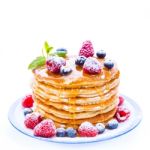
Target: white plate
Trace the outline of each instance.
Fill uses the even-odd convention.
[[[87,143],[91,142],[102,141],[114,138],[127,133],[136,127],[140,122],[142,118],[142,115],[140,107],[136,104],[137,103],[128,97],[123,95],[122,96],[124,97],[125,101],[124,105],[131,111],[131,115],[128,120],[122,123],[119,123],[119,125],[117,129],[112,130],[108,130],[106,129],[104,133],[99,135],[95,137],[74,137],[76,138],[62,137],[44,138],[34,136],[32,130],[28,129],[24,126],[24,118],[23,111],[21,105],[21,100],[22,98],[19,99],[15,102],[14,102],[10,108],[8,115],[8,118],[13,127],[15,128],[22,133],[33,138],[40,139],[38,140],[43,140],[49,142],[68,143],[72,144],[75,143]]]

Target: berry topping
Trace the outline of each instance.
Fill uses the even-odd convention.
[[[113,60],[107,60],[104,62],[104,66],[108,69],[112,69],[114,66],[114,62],[111,61]]]
[[[90,58],[87,58],[83,66],[83,70],[85,73],[92,74],[97,74],[101,72],[101,66],[99,61],[94,58],[88,57]]]
[[[98,129],[93,125],[89,122],[83,122],[80,126],[79,125],[78,132],[81,137],[93,137],[97,135],[98,133]]]
[[[72,69],[71,68],[66,66],[62,66],[60,69],[60,74],[65,75],[67,75],[72,72]]]
[[[67,50],[63,48],[60,48],[56,50],[56,54],[61,57],[65,57],[67,53]]]
[[[79,66],[83,66],[86,60],[86,57],[84,56],[78,56],[76,60],[75,59],[75,64]]]
[[[64,137],[66,133],[65,129],[63,128],[57,128],[56,131],[56,136],[59,137]]]
[[[46,119],[44,120],[40,123],[34,128],[34,134],[35,136],[46,137],[46,138],[55,136],[56,132],[56,128],[54,122],[50,119]]]
[[[127,108],[123,107],[121,107],[121,106],[117,108],[117,112],[116,112],[115,116],[118,121],[118,122],[122,122],[126,121],[129,117],[130,116],[130,112]]]
[[[98,58],[105,58],[106,54],[107,53],[103,50],[99,50],[99,52],[98,50],[96,54]]]
[[[27,108],[23,109],[24,116],[26,116],[28,114],[32,113],[34,111],[30,108]]]
[[[121,96],[119,96],[119,101],[118,106],[119,106],[123,105],[124,101],[124,98]]]
[[[66,135],[69,137],[73,137],[71,138],[76,137],[77,132],[76,131],[76,130],[71,127],[68,127],[66,130]]]
[[[94,55],[94,51],[93,46],[91,42],[92,41],[86,41],[84,42],[83,43],[81,50],[80,48],[79,56],[92,57]]]
[[[65,59],[64,59],[61,57],[53,56],[51,56],[47,59],[46,64],[48,71],[52,72],[53,73],[59,73],[60,71],[60,69],[61,67],[66,65],[66,63]]]
[[[32,96],[33,95],[29,95],[25,96],[22,100],[22,106],[25,108],[29,108],[33,106],[33,101],[34,103]]]
[[[32,113],[27,115],[26,114],[24,123],[27,128],[34,129],[34,127],[42,121],[42,118],[40,114],[38,113]]]
[[[113,120],[108,121],[107,125],[106,123],[106,128],[109,129],[116,129],[118,126],[118,121],[115,119],[111,119]]]
[[[99,135],[100,134],[104,132],[105,130],[105,125],[102,123],[98,123],[97,122],[96,127],[98,130]]]

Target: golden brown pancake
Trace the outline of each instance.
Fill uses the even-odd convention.
[[[46,112],[41,109],[40,110],[37,106],[36,111],[40,112],[43,116],[43,117],[52,119],[54,122],[57,122],[63,125],[66,124],[71,125],[69,126],[76,125],[80,125],[82,122],[87,121],[91,122],[91,123],[95,124],[99,122],[103,123],[104,122],[105,122],[113,117],[116,111],[116,108],[115,108],[112,110],[106,113],[97,115],[97,116],[89,118],[81,119],[73,120],[75,119],[63,119],[55,116]]]
[[[119,79],[120,73],[118,69],[116,63],[112,69],[108,69],[102,66],[101,73],[94,75],[84,73],[82,68],[75,65],[75,61],[76,57],[67,57],[66,60],[67,66],[71,67],[73,71],[69,74],[64,76],[59,74],[56,74],[48,72],[46,66],[39,67],[33,71],[34,76],[34,80],[32,86],[33,92],[33,96],[35,103],[35,110],[41,113],[43,117],[52,119],[56,124],[58,126],[64,125],[65,127],[72,126],[76,128],[84,121],[88,121],[94,124],[101,122],[105,122],[112,118],[116,111],[116,107],[118,103],[118,93]],[[100,59],[96,58],[101,64],[103,66],[104,59]]]

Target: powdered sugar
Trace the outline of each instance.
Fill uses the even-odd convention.
[[[83,71],[86,73],[93,74],[97,74],[101,72],[101,64],[100,63],[97,59],[90,57],[88,58],[87,58],[85,62],[83,67]]]

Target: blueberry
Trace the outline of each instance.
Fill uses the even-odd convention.
[[[28,113],[29,114],[33,112],[34,111],[30,108],[24,108],[23,111],[25,117]]]
[[[105,125],[102,123],[98,123],[97,122],[96,127],[98,130],[99,135],[100,134],[104,132],[105,130]]]
[[[107,53],[103,50],[99,50],[99,52],[98,50],[96,54],[98,58],[105,58],[106,54]]]
[[[118,126],[118,121],[115,119],[113,119],[109,121],[108,122],[106,125],[107,128],[110,129],[116,129]]]
[[[66,135],[69,137],[76,137],[77,132],[76,131],[76,130],[71,127],[70,127],[66,129]]]
[[[67,50],[63,48],[60,48],[56,50],[56,54],[61,57],[65,57],[67,53]]]
[[[64,137],[66,133],[65,129],[61,127],[62,128],[57,128],[56,132],[56,136],[59,137]]]
[[[104,62],[104,66],[109,69],[112,69],[114,66],[114,62],[111,60],[107,60]]]
[[[75,59],[75,64],[79,66],[83,66],[84,62],[85,64],[86,57],[84,56],[78,56],[76,60]]]
[[[66,66],[62,66],[60,69],[60,74],[65,75],[66,75],[72,72],[72,69],[71,68]]]

